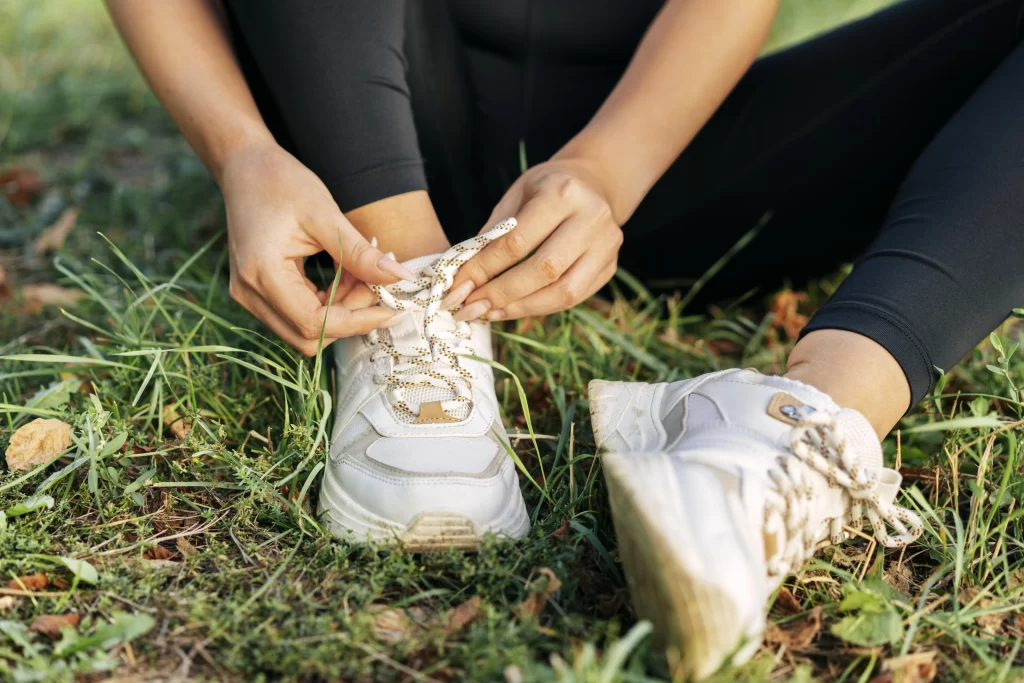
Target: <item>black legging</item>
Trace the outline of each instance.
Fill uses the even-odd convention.
[[[626,226],[620,264],[646,281],[693,279],[704,271],[770,210],[772,218],[753,242],[712,279],[707,292],[720,296],[822,275],[859,256],[855,270],[804,330],[847,329],[874,339],[891,352],[906,373],[915,404],[931,389],[938,368],[948,369],[1024,300],[1024,49],[1024,0],[905,0],[894,7],[757,62],[707,125],[652,190]],[[403,1],[240,0],[228,4],[240,60],[268,123],[278,139],[324,180],[343,210],[407,191],[428,189],[443,224],[453,237],[476,231],[519,170],[520,141],[531,164],[546,159],[582,128],[617,81],[660,2],[615,0]]]

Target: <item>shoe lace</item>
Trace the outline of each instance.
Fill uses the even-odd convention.
[[[812,527],[810,520],[818,494],[807,476],[810,469],[826,477],[830,485],[843,488],[849,496],[851,506],[842,517],[828,519],[831,543],[839,543],[848,537],[843,524],[860,531],[865,514],[873,529],[875,539],[886,548],[900,548],[916,540],[923,531],[922,521],[917,514],[881,497],[879,493],[880,474],[877,470],[859,465],[836,424],[834,416],[822,411],[814,411],[801,416],[789,433],[790,449],[769,472],[777,490],[776,495],[769,496],[766,512],[768,518],[774,510],[783,521],[786,543],[768,562],[768,571],[771,576],[786,575],[798,570],[815,551],[820,540],[820,530]],[[896,533],[890,534],[886,525],[891,526]]]
[[[472,374],[460,365],[459,355],[474,355],[475,351],[467,345],[472,333],[469,323],[455,321],[450,314],[455,311],[441,311],[440,306],[446,292],[451,288],[455,274],[462,265],[491,242],[511,231],[517,224],[514,217],[499,223],[486,232],[451,247],[432,264],[422,270],[416,280],[399,282],[390,286],[369,285],[382,304],[399,313],[410,311],[423,311],[422,345],[395,344],[387,330],[376,330],[367,335],[367,341],[376,348],[371,355],[371,362],[386,358],[392,359],[389,372],[374,374],[373,381],[384,385],[393,406],[407,416],[414,418],[419,415],[408,403],[405,391],[414,387],[427,386],[449,390],[453,398],[442,402],[442,409],[447,413],[472,402]]]

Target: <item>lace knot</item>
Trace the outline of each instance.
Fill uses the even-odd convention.
[[[442,403],[442,408],[447,412],[471,403],[473,374],[460,365],[458,356],[474,354],[474,350],[467,345],[472,333],[468,323],[454,321],[450,312],[440,310],[441,302],[452,285],[458,269],[487,245],[515,228],[517,220],[510,218],[499,223],[486,232],[451,247],[420,272],[415,280],[402,281],[389,286],[369,285],[382,304],[398,313],[411,314],[422,313],[422,326],[418,335],[422,343],[411,345],[397,344],[388,329],[373,331],[367,338],[377,348],[371,360],[390,359],[390,372],[374,374],[374,382],[386,385],[392,405],[407,417],[417,418],[418,412],[409,404],[404,391],[422,386],[438,388],[451,397]]]
[[[913,512],[894,503],[891,498],[880,494],[881,472],[861,465],[844,438],[834,416],[823,411],[814,411],[802,416],[789,432],[789,451],[779,458],[778,466],[768,472],[782,500],[769,499],[766,515],[775,512],[781,517],[787,540],[783,547],[768,563],[769,574],[782,575],[794,571],[813,554],[818,544],[820,531],[810,527],[815,493],[806,475],[812,471],[824,477],[831,486],[841,487],[849,496],[851,505],[844,516],[828,519],[830,542],[837,543],[846,538],[845,524],[858,529],[865,514],[872,526],[875,539],[885,547],[900,548],[917,539],[923,531],[921,519]],[[891,535],[887,527],[891,527],[896,533]]]

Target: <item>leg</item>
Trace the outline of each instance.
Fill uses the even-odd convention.
[[[1024,278],[1019,273],[1024,250],[1019,239],[1024,223],[1024,97],[1024,46],[1018,46],[966,103],[919,158],[892,205],[883,231],[839,290],[811,322],[791,358],[791,373],[817,386],[836,366],[819,349],[843,330],[853,331],[880,342],[895,357],[907,378],[911,393],[878,396],[883,385],[870,392],[850,393],[851,408],[881,402],[892,405],[875,426],[882,434],[892,427],[908,406],[922,399],[934,383],[936,367],[948,369],[1009,315],[1012,308],[1024,302]]]
[[[814,319],[790,358],[789,376],[823,389],[842,405],[861,410],[881,437],[931,388],[933,363],[948,368],[1008,314],[1018,290],[984,277],[991,272],[1013,273],[1013,211],[995,208],[1010,205],[1021,174],[1013,165],[1023,108],[1012,84],[1022,82],[1021,68],[1013,66],[1024,2],[975,3],[910,0],[888,11],[759,62],[708,127],[674,167],[661,195],[656,187],[641,218],[673,219],[697,227],[721,225],[723,230],[695,230],[687,234],[688,251],[703,251],[713,260],[769,209],[775,215],[762,234],[723,271],[716,294],[736,293],[783,273],[798,280],[824,273],[860,252],[874,235],[902,181],[932,137],[939,136],[920,159],[893,204],[883,234],[837,297]],[[1005,244],[994,258],[1007,257],[1004,267],[987,268],[978,249]],[[689,200],[667,187],[669,182],[692,188]],[[945,329],[950,313],[964,320],[951,332]],[[665,250],[645,254],[645,268],[659,257]],[[658,238],[679,240],[662,227]],[[667,205],[670,200],[683,207],[675,215]],[[828,63],[827,73],[814,73]]]
[[[896,193],[917,157],[988,75],[1004,60],[1018,40],[1022,0],[905,0],[884,11],[757,62],[711,120],[644,201],[625,229],[626,239],[621,261],[628,270],[635,263],[644,279],[674,287],[698,277],[769,211],[773,216],[755,240],[708,284],[704,299],[741,294],[750,288],[781,283],[784,276],[798,282],[825,274],[862,253],[875,236]],[[680,248],[650,250],[651,238]]]
[[[406,75],[405,42],[406,2],[397,0],[369,3],[280,3],[248,0],[228,3],[239,58],[262,111],[279,141],[320,177],[354,225],[368,237],[377,237],[381,247],[394,252],[399,260],[443,250],[449,245],[426,191],[427,185]]]

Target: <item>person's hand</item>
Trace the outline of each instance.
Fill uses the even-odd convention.
[[[455,316],[459,321],[484,317],[492,321],[549,314],[567,309],[583,301],[601,289],[614,275],[623,234],[613,214],[607,193],[598,174],[583,161],[561,159],[546,162],[530,169],[514,183],[493,211],[485,230],[498,221],[513,215],[519,224],[514,230],[491,243],[460,268],[443,306],[450,308],[466,302]]]
[[[277,145],[263,145],[234,152],[218,177],[226,205],[230,255],[230,293],[233,299],[266,324],[283,339],[307,356],[316,354],[322,328],[326,345],[338,338],[368,333],[392,317],[393,312],[361,297],[363,305],[359,309],[341,303],[348,293],[366,283],[391,284],[412,274],[367,242],[343,215],[324,184],[311,171]],[[320,290],[304,275],[303,258],[326,250],[343,268],[343,277],[333,305],[327,306],[328,293]]]

